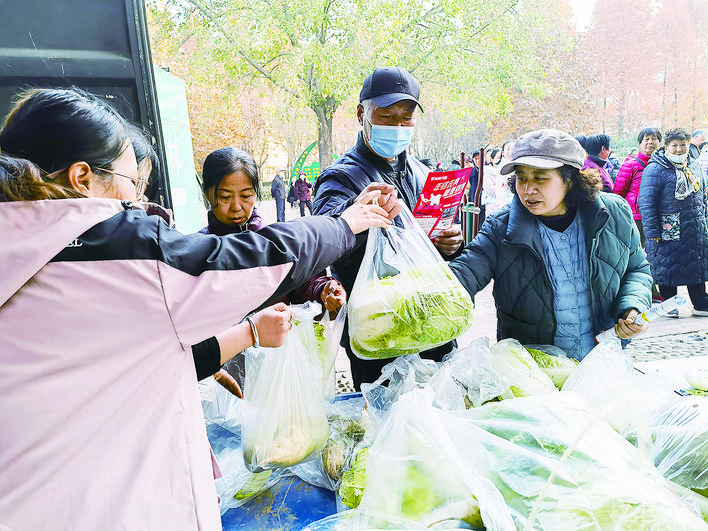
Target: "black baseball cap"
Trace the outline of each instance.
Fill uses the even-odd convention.
[[[407,100],[414,101],[423,112],[423,110],[418,100],[420,93],[420,88],[417,79],[411,74],[405,70],[399,67],[379,67],[365,78],[362,89],[360,93],[360,102],[371,99],[377,106],[383,108],[391,106],[400,101]]]

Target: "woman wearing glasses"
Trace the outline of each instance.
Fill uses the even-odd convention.
[[[219,509],[190,346],[236,324],[248,314],[294,288],[343,255],[354,243],[354,234],[375,226],[389,226],[386,210],[372,204],[356,203],[338,219],[318,216],[237,235],[183,235],[171,229],[159,218],[131,208],[128,202],[137,199],[138,169],[122,117],[95,97],[77,90],[39,89],[23,94],[0,131],[0,250],[0,425],[3,431],[0,458],[0,527],[19,529],[69,528],[76,529],[220,529]],[[263,333],[255,319],[242,325],[252,333],[249,344],[257,343]],[[289,312],[281,307],[280,328],[289,328]],[[31,160],[41,171],[8,156]]]

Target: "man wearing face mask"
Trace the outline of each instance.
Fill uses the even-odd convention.
[[[418,81],[407,71],[398,67],[380,67],[365,78],[356,115],[362,127],[356,145],[320,174],[315,184],[313,209],[315,214],[338,214],[355,201],[357,197],[372,190],[380,190],[382,194],[378,202],[392,216],[396,216],[404,204],[412,211],[415,206],[429,171],[421,162],[406,153],[414,131],[419,103],[420,91]],[[332,272],[350,294],[364,254],[367,234],[358,235],[355,249],[333,265]],[[350,360],[355,389],[360,390],[361,383],[372,382],[380,376],[381,368],[392,360],[362,360],[356,357],[350,348],[348,333],[345,327],[342,343]],[[459,253],[463,241],[460,226],[454,226],[442,232],[433,242],[445,260],[450,260]],[[437,348],[422,352],[421,357],[439,360],[454,347],[452,342]]]

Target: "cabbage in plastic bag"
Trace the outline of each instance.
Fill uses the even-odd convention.
[[[283,346],[276,348],[249,349],[246,360],[246,383],[244,391],[246,410],[242,425],[243,452],[245,462],[251,471],[289,467],[306,460],[315,458],[326,443],[329,431],[325,410],[322,386],[322,365],[317,352],[313,323],[317,310],[310,307],[310,311],[295,309],[297,319]]]
[[[354,515],[356,529],[426,529],[447,523],[452,527],[462,523],[476,527],[486,525],[488,529],[514,530],[512,520],[501,496],[491,483],[471,466],[466,455],[467,449],[462,450],[453,443],[449,429],[441,419],[455,419],[431,404],[434,398],[430,389],[417,389],[399,396],[365,457],[365,487],[361,501]],[[352,495],[360,493],[360,489],[352,491]],[[361,469],[356,479],[361,480]]]
[[[685,487],[703,491],[708,488],[708,397],[683,397],[654,414],[649,421],[649,426],[653,436],[653,456],[656,467],[665,477]]]
[[[526,348],[543,372],[547,374],[558,389],[561,389],[566,380],[577,366],[579,362],[572,358],[568,357],[566,353],[561,349],[552,345],[525,345]]]
[[[372,279],[368,283],[355,288],[349,307],[350,335],[352,349],[362,358],[385,358],[416,353],[441,345],[462,335],[469,327],[472,321],[472,304],[470,296],[445,264],[441,263],[407,269],[395,276],[381,279]]]
[[[471,297],[449,268],[408,210],[404,208],[397,218],[403,226],[393,226],[387,229],[374,228],[369,231],[365,253],[350,297],[348,309],[350,343],[355,354],[364,359],[380,359],[416,353],[441,345],[459,336],[471,326],[473,307]]]
[[[512,398],[557,391],[556,387],[551,380],[540,368],[526,349],[516,339],[505,339],[491,346],[493,361],[493,366],[497,373],[506,379],[510,386],[509,390],[502,394],[501,398]]]
[[[467,455],[479,471],[489,477],[502,494],[513,514],[517,529],[562,530],[661,530],[675,529],[707,530],[708,525],[675,494],[671,485],[640,452],[591,412],[584,399],[576,393],[560,392],[492,403],[462,412],[449,413],[458,419],[453,436],[459,446],[469,448]]]

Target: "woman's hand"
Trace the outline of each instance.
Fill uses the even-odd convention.
[[[325,285],[320,296],[320,297],[325,309],[329,312],[330,317],[334,317],[346,301],[346,293],[342,285],[336,280],[330,280]]]
[[[648,325],[647,322],[641,325],[633,323],[639,312],[635,309],[629,309],[624,318],[620,318],[615,326],[615,331],[621,339],[628,339],[646,330]]]
[[[382,183],[373,183],[366,188],[357,198],[355,202],[340,215],[347,223],[354,234],[358,234],[367,230],[375,226],[382,228],[387,228],[391,226],[391,221],[400,211],[400,207],[391,206],[391,210],[388,211],[383,207],[379,205],[382,200],[386,206],[390,206],[390,195],[395,189],[390,185],[386,185]],[[390,189],[389,195],[382,193],[382,189]]]
[[[258,312],[252,318],[258,333],[260,345],[266,347],[278,347],[284,344],[288,333],[292,327],[292,323],[294,315],[288,308],[286,304],[281,302]]]

